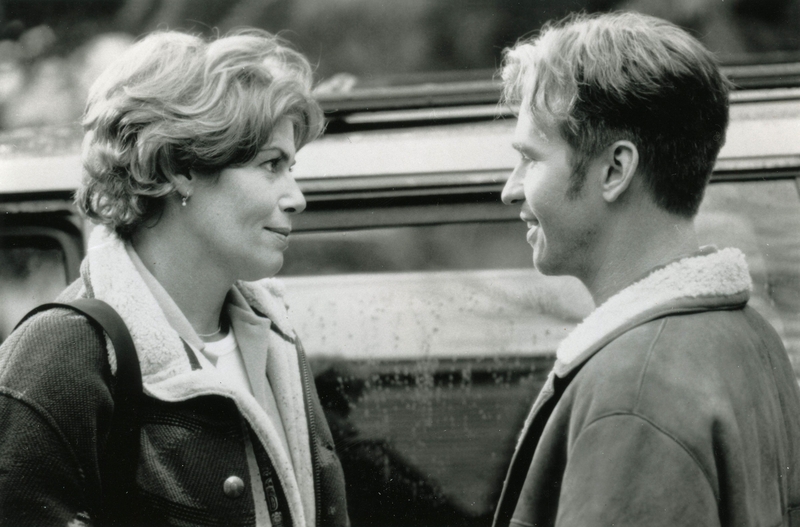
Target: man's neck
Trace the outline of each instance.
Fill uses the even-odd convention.
[[[600,263],[595,269],[594,275],[584,280],[595,302],[599,306],[616,293],[642,278],[655,268],[694,253],[700,248],[692,219],[680,217],[661,211],[648,210],[619,220],[607,238],[608,242],[599,249],[596,261]]]

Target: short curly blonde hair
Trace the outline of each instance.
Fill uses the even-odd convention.
[[[322,111],[311,95],[312,75],[308,61],[278,37],[261,30],[247,30],[209,41],[196,36],[173,31],[150,34],[121,55],[97,80],[91,88],[84,116],[83,181],[76,195],[77,206],[88,218],[111,227],[124,239],[129,239],[143,223],[157,219],[163,210],[167,196],[176,191],[168,175],[185,174],[190,170],[205,177],[216,177],[223,168],[245,164],[254,158],[261,147],[268,142],[278,121],[286,117],[293,122],[297,149],[320,136],[323,126]]]

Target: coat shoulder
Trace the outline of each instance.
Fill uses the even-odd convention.
[[[680,444],[698,460],[708,473],[715,473],[715,460],[724,452],[733,458],[744,455],[754,460],[766,456],[759,448],[773,452],[790,447],[775,439],[800,430],[800,393],[786,352],[780,339],[768,323],[752,309],[747,307],[733,310],[708,311],[668,316],[645,323],[621,336],[593,357],[575,379],[572,409],[582,427],[614,413],[629,413],[647,421]]]
[[[73,385],[84,377],[96,375],[108,367],[105,341],[102,331],[92,326],[86,318],[66,308],[54,308],[32,316],[16,329],[0,347],[0,385],[7,386],[38,384],[45,386],[49,383]]]
[[[776,375],[775,370],[792,370],[783,344],[771,326],[751,308],[709,311],[671,315],[648,321],[626,332],[607,345],[588,361],[576,376],[569,390],[576,403],[591,403],[593,417],[616,412],[632,412],[657,422],[661,421],[664,413],[683,412],[689,408],[708,419],[731,418],[732,409],[748,405],[747,400],[763,399],[763,393],[778,395],[782,390],[793,398],[797,387],[792,385],[792,376]]]

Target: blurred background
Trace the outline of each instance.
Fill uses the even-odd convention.
[[[576,11],[635,10],[666,18],[692,31],[726,63],[762,63],[789,60],[800,56],[800,0],[328,0],[0,0],[0,129],[78,122],[89,86],[106,64],[139,36],[158,29],[181,29],[200,34],[223,34],[236,27],[254,26],[281,33],[317,65],[317,81],[329,87],[375,86],[423,81],[454,72],[487,78],[499,62],[503,48],[540,27],[546,21]]]

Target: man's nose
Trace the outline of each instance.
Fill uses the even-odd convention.
[[[516,204],[524,201],[523,179],[521,173],[520,167],[516,167],[512,172],[505,185],[501,194],[501,199],[504,204],[509,205]]]

